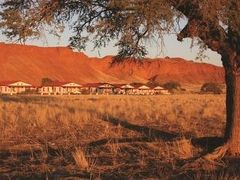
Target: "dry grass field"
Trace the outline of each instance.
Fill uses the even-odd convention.
[[[0,97],[0,179],[72,179],[200,179],[237,179],[239,168],[228,160],[223,160],[219,169],[211,172],[194,169],[183,169],[182,167],[190,160],[209,150],[219,143],[223,134],[225,125],[225,95],[199,95],[124,96],[91,96],[55,97],[26,96],[18,97]]]

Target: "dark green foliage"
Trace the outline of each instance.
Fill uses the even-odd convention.
[[[181,90],[181,84],[177,82],[173,81],[169,81],[169,82],[164,83],[162,86],[166,89],[170,91],[179,90]]]
[[[45,77],[47,78],[42,78],[41,84],[42,86],[45,85],[51,85],[53,82],[53,80],[49,78]]]
[[[53,27],[51,31],[58,36],[67,25],[72,30],[73,35],[70,39],[70,45],[79,50],[85,49],[87,42],[92,41],[96,48],[104,46],[107,46],[110,41],[117,40],[115,45],[119,47],[119,52],[116,57],[116,61],[125,57],[133,57],[137,59],[140,59],[146,55],[147,51],[144,44],[146,40],[155,36],[158,38],[162,38],[162,33],[167,32],[174,31],[174,25],[180,17],[179,13],[171,8],[171,3],[165,0],[153,0],[149,1],[141,0],[133,1],[121,0],[70,0],[66,1],[58,0],[39,0],[35,1],[27,0],[4,0],[0,5],[2,5],[3,12],[0,13],[0,27],[4,30],[4,34],[11,39],[24,42],[29,37],[39,37],[44,27],[47,27],[49,32],[49,27]]]
[[[181,41],[185,38],[195,38],[201,45],[201,49],[209,48],[217,52],[222,55],[227,53],[231,49],[234,51],[240,51],[239,43],[240,39],[240,21],[238,17],[240,16],[240,0],[203,0],[199,1],[187,0],[64,0],[2,0],[0,3],[1,12],[0,13],[0,27],[9,39],[24,42],[29,38],[38,38],[44,28],[48,31],[58,36],[62,33],[65,27],[69,28],[73,33],[69,40],[71,46],[80,50],[85,49],[87,42],[92,41],[96,48],[109,45],[108,43],[114,41],[119,50],[116,60],[122,59],[126,57],[133,57],[139,60],[148,53],[146,46],[147,41],[155,42],[161,44],[165,34],[176,34],[179,41]],[[188,20],[186,26],[182,27],[180,22]]]
[[[201,92],[208,93],[221,94],[222,92],[220,85],[216,83],[208,82],[210,83],[204,83],[201,88]]]

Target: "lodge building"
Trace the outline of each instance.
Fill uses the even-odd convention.
[[[87,83],[89,84],[84,84],[83,87],[86,91],[87,92],[89,93],[87,94],[97,94],[95,95],[102,94],[114,94],[114,92],[115,86],[109,83]]]
[[[128,84],[121,84],[99,83],[90,83],[81,85],[74,82],[66,82],[54,81],[46,83],[39,87],[35,87],[28,83],[21,81],[5,81],[0,83],[0,94],[6,94],[10,95],[21,94],[27,94],[31,92],[31,94],[48,95],[77,95],[81,94],[110,95],[114,94],[119,95],[151,95],[166,94],[170,94],[167,90],[160,86],[150,86],[143,84],[138,83]]]
[[[55,81],[48,83],[38,88],[38,93],[42,95],[74,95],[81,94],[81,91],[82,85],[76,83],[70,82],[64,82]]]
[[[115,90],[114,88],[114,93],[117,94],[129,95],[133,94],[133,91],[134,87],[129,84],[114,84]]]
[[[3,81],[1,82],[0,83],[0,94],[10,94],[8,95],[20,94],[28,92],[35,90],[35,88],[30,84],[20,81]]]

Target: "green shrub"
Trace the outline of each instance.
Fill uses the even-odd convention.
[[[170,91],[179,90],[181,90],[181,87],[180,83],[173,81],[169,81],[171,82],[167,82],[161,86],[165,87],[164,88]]]
[[[211,83],[204,83],[201,88],[201,92],[206,93],[221,94],[222,92],[222,90],[219,84],[210,82]]]
[[[42,87],[44,85],[49,85],[53,83],[54,81],[51,79],[47,77],[43,78],[42,77],[41,83]]]

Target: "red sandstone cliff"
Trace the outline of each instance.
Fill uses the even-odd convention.
[[[112,57],[108,56],[104,58],[92,58],[88,57],[82,53],[77,53],[68,48],[62,47],[50,47],[46,48],[40,47],[0,43],[0,81],[5,80],[22,80],[36,85],[40,84],[42,78],[47,77],[55,80],[64,81],[73,81],[78,83],[97,82],[113,82],[117,83],[122,82],[146,82],[150,79],[153,79],[159,82],[164,82],[172,80],[188,84],[199,84],[211,81],[222,83],[224,82],[224,72],[222,68],[213,65],[202,63],[197,63],[177,58],[164,59],[160,58],[156,59],[146,59],[143,63],[127,62],[117,65],[112,66],[110,65]]]

